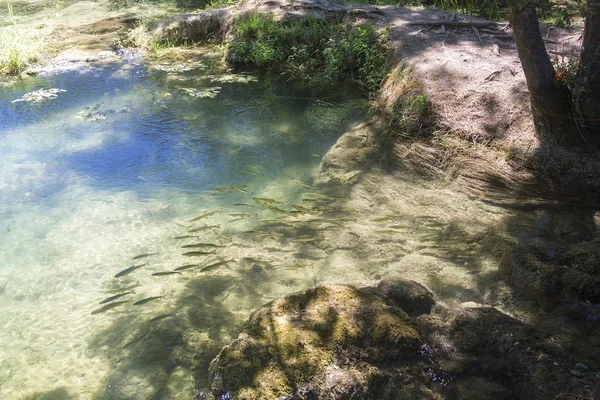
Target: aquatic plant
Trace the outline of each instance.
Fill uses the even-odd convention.
[[[334,23],[310,16],[303,20],[291,21],[276,21],[272,15],[249,13],[236,20],[234,38],[228,43],[227,58],[230,64],[259,67],[265,69],[276,70],[305,81],[311,87],[323,90],[340,81],[349,79],[360,83],[370,94],[379,89],[384,76],[388,50],[385,44],[385,32],[379,32],[372,25],[364,24],[354,25],[342,22]]]

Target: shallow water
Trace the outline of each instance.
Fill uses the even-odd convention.
[[[318,99],[291,84],[263,76],[255,82],[249,75],[208,76],[206,64],[196,63],[177,73],[147,69],[141,64],[126,63],[110,67],[33,79],[0,91],[0,289],[6,284],[0,298],[0,398],[19,398],[42,393],[56,398],[133,399],[143,398],[188,399],[206,384],[208,364],[225,342],[234,338],[250,313],[271,299],[324,282],[366,281],[399,274],[428,285],[446,302],[478,301],[501,306],[509,302],[510,293],[499,283],[494,240],[572,232],[574,223],[559,226],[555,215],[547,212],[518,213],[471,199],[440,184],[408,175],[399,178],[375,172],[365,174],[346,198],[321,197],[312,183],[322,157],[341,135],[366,117],[366,101],[348,87]],[[56,98],[37,103],[11,102],[41,88],[63,88]],[[94,314],[101,300],[126,291],[125,302],[111,310]],[[166,276],[151,275],[191,264],[199,264]],[[253,197],[275,199],[270,208],[259,205]],[[594,225],[575,228],[582,235],[593,235]],[[152,296],[161,297],[140,306],[132,302]],[[201,242],[221,247],[181,247]],[[134,271],[115,278],[121,270],[143,265]],[[221,261],[231,261],[203,272],[202,268]],[[215,254],[183,255],[193,250]],[[217,211],[193,222],[196,216]]]
[[[202,68],[186,72],[191,81],[170,81],[163,71],[148,73],[142,65],[125,64],[84,73],[75,72],[26,81],[0,92],[0,274],[1,284],[8,282],[0,298],[0,365],[0,397],[6,398],[54,386],[58,382],[76,393],[97,390],[94,386],[108,371],[105,358],[87,355],[86,342],[115,317],[90,315],[109,290],[140,281],[135,297],[164,294],[160,301],[117,311],[126,315],[152,313],[170,305],[169,287],[176,278],[149,275],[190,261],[179,247],[189,241],[171,239],[186,233],[190,218],[206,210],[222,209],[219,214],[199,221],[197,225],[221,225],[220,231],[245,228],[245,219],[227,225],[234,212],[271,214],[258,209],[251,196],[272,197],[287,201],[297,197],[303,188],[292,180],[309,181],[320,157],[347,128],[363,118],[365,101],[347,89],[325,98],[316,98],[294,90],[293,85],[283,82],[218,83],[220,91],[215,98],[192,97],[177,87],[200,88],[217,86],[202,78]],[[36,103],[11,102],[42,87],[63,89],[56,98]],[[131,257],[148,252],[158,253],[141,261],[149,262],[142,270],[115,280],[112,275],[136,263]],[[214,191],[213,188],[244,185],[237,190]],[[209,230],[209,242],[221,239]],[[28,381],[33,373],[36,377],[35,383]],[[249,206],[232,206],[245,201]]]

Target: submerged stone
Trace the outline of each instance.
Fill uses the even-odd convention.
[[[433,293],[429,289],[417,282],[400,278],[387,278],[378,283],[378,288],[401,308],[410,315],[417,315],[429,313],[435,304]]]
[[[211,365],[210,372],[211,390],[216,397],[229,393],[236,399],[280,399],[303,391],[303,397],[315,396],[322,398],[336,394],[337,399],[348,398],[346,394],[354,393],[354,398],[369,398],[374,390],[373,383],[381,373],[376,364],[394,360],[411,360],[416,356],[421,343],[420,331],[404,311],[392,305],[370,288],[360,289],[346,285],[333,285],[318,287],[271,302],[257,312],[250,320],[246,328],[234,342],[224,348]]]

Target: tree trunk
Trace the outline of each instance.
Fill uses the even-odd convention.
[[[542,140],[561,144],[579,141],[580,137],[576,130],[567,93],[555,81],[555,72],[546,50],[539,28],[534,1],[528,0],[509,0],[509,18],[515,37],[518,53],[525,75],[529,91],[533,117],[537,133]]]
[[[587,0],[587,9],[585,23],[578,81],[582,87],[576,89],[574,95],[574,99],[582,119],[581,123],[586,129],[588,133],[597,137],[600,136],[600,0]]]

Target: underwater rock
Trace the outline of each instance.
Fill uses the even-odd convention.
[[[376,377],[386,375],[377,364],[401,360],[410,360],[415,358],[422,343],[418,328],[400,308],[391,305],[371,288],[360,289],[347,285],[321,286],[276,300],[266,305],[252,316],[246,328],[234,342],[224,348],[211,364],[210,371],[211,392],[217,397],[228,394],[237,399],[273,399],[286,398],[296,393],[304,393],[300,398],[374,398]]]
[[[432,308],[435,304],[433,293],[429,289],[417,282],[400,278],[393,277],[382,280],[378,285],[379,289],[407,313],[412,316],[430,313]]]
[[[349,285],[327,285],[290,295],[267,304],[254,314],[236,340],[224,347],[211,364],[209,377],[210,391],[214,398],[251,399],[427,399],[431,400],[458,399],[551,399],[562,393],[570,393],[576,398],[599,398],[600,389],[594,381],[595,364],[587,360],[575,360],[564,341],[490,307],[463,305],[455,310],[439,305],[430,313],[435,303],[432,292],[418,283],[397,278],[389,278],[374,286],[359,288]],[[575,363],[582,361],[591,372],[575,376],[570,371]],[[410,318],[399,306],[420,316]]]
[[[373,121],[361,124],[342,135],[335,144],[325,155],[322,160],[315,182],[318,185],[346,185],[356,182],[360,177],[360,173],[366,171],[377,158],[378,151],[378,147],[376,143],[375,136],[380,127],[378,122]]]
[[[518,246],[512,249],[503,257],[499,270],[504,273],[509,283],[522,295],[528,297],[547,308],[580,302],[600,303],[600,244],[597,239],[591,241],[579,243],[551,253],[542,245]]]

